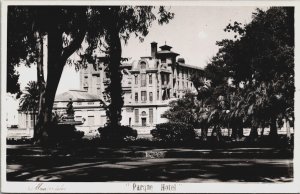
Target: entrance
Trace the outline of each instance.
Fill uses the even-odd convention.
[[[146,118],[141,118],[142,122],[142,126],[146,126]]]

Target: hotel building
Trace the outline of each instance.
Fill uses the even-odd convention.
[[[156,124],[168,121],[160,116],[168,109],[169,102],[178,98],[182,98],[187,91],[197,92],[190,78],[192,74],[201,72],[201,68],[186,64],[184,58],[176,58],[180,55],[172,51],[172,47],[167,45],[160,46],[158,51],[156,42],[151,42],[151,56],[143,57],[136,61],[121,64],[123,97],[124,97],[124,106],[122,110],[122,117],[121,124],[130,126],[138,131],[138,134],[149,134],[150,130],[154,128]],[[108,103],[105,93],[105,88],[110,82],[106,75],[106,70],[107,65],[104,57],[98,57],[95,64],[88,64],[86,68],[80,70],[80,90],[71,90],[63,93],[56,96],[54,106],[54,111],[65,113],[66,106],[70,98],[72,99],[75,112],[75,120],[83,121],[83,125],[75,126],[80,130],[85,131],[86,135],[94,133],[100,126],[104,126],[107,123],[104,104]]]

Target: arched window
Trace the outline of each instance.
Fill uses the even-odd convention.
[[[141,69],[146,69],[146,63],[144,61],[140,63],[141,65]]]
[[[146,112],[144,111],[142,111],[141,115],[144,116],[146,116]]]

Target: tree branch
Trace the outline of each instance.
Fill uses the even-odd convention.
[[[61,57],[62,57],[63,61],[67,60],[81,45],[83,41],[87,31],[87,22],[85,13],[85,9],[83,8],[84,9],[80,11],[78,18],[80,19],[79,24],[79,31],[77,35],[70,44],[70,45],[66,47],[63,49]]]
[[[72,41],[70,45],[64,48],[61,56],[63,60],[67,60],[78,48],[80,48],[81,45],[84,39],[86,32],[86,28],[82,28],[79,33],[77,37]]]

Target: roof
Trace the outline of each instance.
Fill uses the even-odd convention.
[[[56,96],[55,99],[56,103],[58,101],[62,102],[69,101],[71,98],[72,100],[73,101],[95,101],[99,100],[100,102],[100,97],[99,97],[96,95],[90,94],[86,91],[82,90],[69,90],[69,91],[62,93]]]
[[[164,50],[160,51],[158,51],[157,54],[166,54],[179,55],[179,54],[172,51]]]
[[[162,49],[160,50],[170,50],[172,47],[165,44],[165,45],[158,47]]]
[[[191,65],[179,62],[176,63],[180,66],[181,66],[194,69],[203,70],[203,68]]]
[[[132,63],[121,63],[120,67],[122,68],[125,67],[131,67],[132,65]]]

